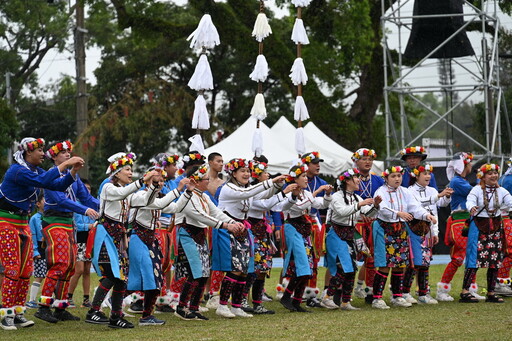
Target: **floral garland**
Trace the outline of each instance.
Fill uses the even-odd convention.
[[[305,164],[300,164],[302,165],[296,165],[292,167],[287,175],[286,182],[289,183],[293,182],[295,179],[296,178],[302,174],[307,172],[308,168],[309,167]]]
[[[109,166],[110,172],[114,172],[119,168],[121,168],[128,165],[133,165],[133,164],[136,159],[136,158],[135,154],[130,152],[130,153],[125,154],[122,156],[113,161]]]
[[[235,159],[231,159],[228,163],[225,164],[224,169],[228,174],[233,174],[237,169],[242,168],[249,167],[249,165],[245,159],[243,158],[233,158]]]
[[[473,158],[474,160],[474,155],[471,153],[462,153],[463,159],[464,164],[466,165],[472,162]]]
[[[263,173],[267,170],[268,166],[267,163],[252,160],[250,161],[249,162],[249,168],[251,171],[251,177],[253,178],[257,178]]]
[[[351,178],[355,176],[359,176],[360,172],[357,168],[352,168],[342,172],[338,177],[337,180],[337,185],[340,186],[341,186],[343,182],[345,182]]]
[[[204,156],[199,153],[191,153],[184,155],[182,158],[183,162],[186,164],[190,163],[192,161],[203,161],[205,160],[205,156]]]
[[[45,140],[41,138],[37,138],[29,142],[23,143],[19,145],[18,149],[22,151],[32,151],[39,148],[43,148],[45,144]]]
[[[208,166],[208,165],[203,164],[192,174],[191,174],[189,178],[198,181],[202,180],[203,177],[208,174],[209,167]]]
[[[401,150],[400,153],[402,156],[405,155],[417,153],[426,154],[426,149],[422,146],[411,146],[413,147],[408,147]]]
[[[483,177],[487,172],[492,171],[500,172],[500,168],[497,164],[491,163],[489,164],[485,164],[480,167],[478,171],[477,176],[479,179],[483,178]]]
[[[301,158],[302,163],[307,164],[305,163],[310,163],[315,159],[319,159],[320,157],[320,153],[316,151],[312,151],[314,152],[304,154]]]
[[[166,154],[160,161],[162,167],[166,167],[168,165],[172,164],[176,164],[176,163],[179,159],[180,158],[179,155],[175,154]]]
[[[424,172],[427,171],[431,173],[432,173],[434,168],[433,167],[431,164],[426,164],[425,166],[421,165],[413,169],[410,175],[413,177],[415,177],[419,176],[419,174]]]
[[[360,159],[365,156],[369,156],[373,158],[374,160],[377,156],[375,150],[366,148],[360,148],[352,155],[352,159],[354,162]]]
[[[73,144],[68,140],[60,142],[59,142],[54,145],[48,149],[46,153],[49,158],[51,158],[58,155],[61,151],[68,150],[70,151],[68,152],[72,152],[73,148]]]
[[[395,173],[397,172],[403,174],[404,170],[403,167],[399,166],[392,166],[389,168],[385,169],[382,173],[382,177],[386,177],[390,175],[391,173]]]

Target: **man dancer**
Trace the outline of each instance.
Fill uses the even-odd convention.
[[[410,178],[410,174],[411,170],[419,166],[421,162],[427,158],[426,149],[422,146],[413,146],[405,148],[400,151],[401,156],[401,160],[405,162],[406,166],[404,169],[404,173],[402,177],[402,186],[409,187]],[[437,191],[438,189],[435,176],[432,172],[430,181],[428,186],[435,188]]]

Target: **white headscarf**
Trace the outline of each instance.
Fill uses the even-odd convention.
[[[19,164],[28,169],[31,170],[31,169],[24,158],[24,156],[25,152],[29,150],[29,149],[28,145],[33,142],[37,140],[36,139],[32,137],[27,137],[23,139],[22,140],[18,147],[18,151],[15,152],[13,156],[14,160]],[[44,140],[40,139],[43,143],[44,145]]]
[[[459,153],[454,154],[453,159],[449,162],[447,167],[446,170],[447,177],[450,182],[456,174],[461,174],[465,167],[464,159],[465,161],[467,154],[462,152],[457,152]]]

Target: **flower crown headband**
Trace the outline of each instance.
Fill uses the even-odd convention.
[[[175,154],[165,154],[159,161],[159,162],[163,168],[170,164],[176,164],[176,163],[179,159],[180,158],[179,155]]]
[[[249,166],[248,162],[243,158],[234,158],[224,165],[224,171],[231,175],[240,168],[250,167]]]
[[[403,156],[408,154],[417,153],[425,154],[426,153],[426,149],[422,146],[411,146],[413,147],[408,147],[401,150],[400,153]]]
[[[62,151],[67,150],[69,150],[69,152],[72,152],[73,148],[73,144],[68,140],[60,142],[59,142],[50,147],[46,153],[46,156],[51,159],[53,157],[57,155]]]
[[[203,164],[193,173],[189,176],[190,179],[194,179],[196,181],[202,180],[204,176],[208,174],[209,167],[208,166],[208,165]]]
[[[343,182],[345,182],[351,178],[355,176],[359,176],[360,172],[357,168],[352,168],[342,172],[338,177],[337,180],[337,185],[340,186],[341,186]]]
[[[421,165],[413,169],[410,175],[413,177],[418,177],[420,173],[427,171],[431,173],[433,172],[433,166],[429,164],[425,164],[427,165]]]
[[[131,153],[119,153],[109,158],[110,164],[106,172],[106,174],[113,175],[119,171],[124,167],[128,165],[133,165],[136,159],[136,155],[134,153],[130,152]]]
[[[312,160],[316,159],[320,159],[320,153],[316,151],[313,151],[313,152],[303,155],[301,159],[302,163],[308,163],[312,162]]]
[[[483,177],[487,172],[492,171],[500,172],[500,167],[496,164],[492,163],[490,164],[485,164],[480,167],[478,171],[477,176],[479,179],[483,178]]]
[[[267,163],[257,161],[251,160],[253,161],[249,161],[249,167],[251,171],[251,177],[256,178],[258,178],[262,173],[266,171],[268,167]]]
[[[305,164],[300,164],[302,165],[296,165],[292,167],[287,175],[286,182],[289,183],[293,182],[295,179],[296,178],[302,174],[307,172],[308,168],[309,167]]]
[[[397,172],[403,174],[404,170],[401,166],[392,166],[389,168],[385,169],[382,173],[382,177],[386,177],[390,175],[391,173],[395,173]]]
[[[465,165],[469,164],[473,160],[474,156],[472,153],[462,153],[463,161]]]
[[[21,141],[21,142],[17,148],[21,151],[32,151],[39,148],[43,148],[45,144],[45,140],[41,138],[34,139],[30,138],[26,138]]]
[[[351,156],[353,157],[351,157],[354,162],[360,159],[365,156],[369,156],[373,158],[374,160],[377,156],[377,155],[375,151],[376,150],[364,148],[360,148]]]
[[[186,164],[190,163],[192,161],[203,161],[205,160],[205,156],[204,156],[199,153],[191,153],[184,155],[182,158],[183,162]],[[178,160],[177,158],[176,160]]]

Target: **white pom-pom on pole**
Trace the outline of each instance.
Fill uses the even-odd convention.
[[[192,129],[197,129],[208,130],[210,127],[209,118],[206,103],[204,96],[200,94],[197,98],[195,102],[193,117],[192,124]]]
[[[209,90],[213,89],[213,78],[210,66],[206,55],[202,54],[199,59],[198,64],[197,64],[193,75],[190,80],[188,84],[189,87],[197,91],[202,90]]]
[[[204,144],[202,138],[200,134],[196,134],[188,139],[191,144],[189,151],[197,151],[201,154],[204,154],[204,150],[205,150]]]
[[[255,97],[254,103],[250,113],[252,117],[253,117],[258,120],[262,121],[263,120],[267,117],[267,109],[266,111],[264,96],[260,93],[258,93]]]
[[[252,34],[258,42],[261,42],[272,33],[272,31],[265,13],[259,13],[258,15],[253,29]]]
[[[201,19],[196,30],[186,39],[191,41],[190,48],[196,48],[200,49],[204,47],[210,49],[220,44],[220,38],[217,30],[213,23],[210,14],[205,14]]]
[[[304,132],[302,127],[298,128],[297,127],[295,138],[295,144],[296,152],[301,155],[305,153],[306,151],[304,135]]]
[[[305,7],[309,5],[310,4],[312,0],[291,0],[291,3],[297,7]]]
[[[252,143],[252,150],[254,154],[258,157],[262,155],[263,153],[263,142],[261,130],[262,129],[258,128],[254,131]]]
[[[303,20],[297,18],[294,25],[291,38],[296,44],[301,44],[306,45],[310,43],[304,25]]]
[[[253,71],[249,76],[251,80],[258,82],[263,82],[267,79],[269,72],[268,62],[263,54],[261,54],[257,57],[255,66]]]
[[[296,86],[300,84],[306,85],[308,78],[302,58],[296,58],[292,66],[291,70],[290,77],[294,85],[296,85]]]
[[[302,96],[297,96],[296,99],[294,111],[294,119],[297,121],[304,121],[309,119],[310,117],[304,100]]]

